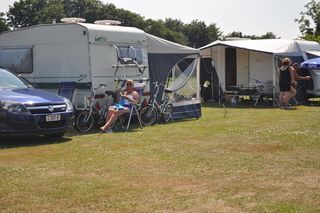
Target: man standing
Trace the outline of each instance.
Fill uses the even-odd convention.
[[[304,80],[304,81],[312,79],[311,78],[311,76],[299,76],[298,72],[299,70],[299,65],[298,63],[294,63],[292,67],[293,67],[294,75],[295,82],[291,87],[291,95],[293,99],[296,96],[297,90],[296,91],[297,85],[297,81]],[[299,90],[299,87],[298,88]]]

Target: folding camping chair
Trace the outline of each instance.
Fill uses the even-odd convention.
[[[72,101],[73,95],[74,90],[76,85],[76,82],[61,82],[58,92],[58,96],[59,95],[63,97],[67,98],[71,101]]]
[[[131,122],[133,116],[136,116],[139,122],[140,128],[142,128],[142,124],[139,110],[137,109],[140,108],[140,104],[132,104],[129,114],[129,116],[127,120],[127,124],[125,126],[125,121],[124,121],[128,115],[127,113],[121,116],[119,119],[122,129],[124,129],[126,131],[129,129]]]
[[[130,111],[130,112],[123,115],[119,118],[119,119],[122,129],[126,131],[129,130],[129,129],[131,122],[133,116],[136,116],[138,120],[141,129],[143,127],[142,125],[140,113],[140,109],[143,101],[142,97],[144,93],[144,88],[146,87],[148,80],[149,79],[142,79],[141,82],[135,82],[134,85],[134,90],[137,91],[140,97],[140,99],[139,104],[132,104]],[[125,119],[127,123],[125,126]]]

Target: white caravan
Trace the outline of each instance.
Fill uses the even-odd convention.
[[[157,81],[162,82],[166,81],[172,69],[176,69],[176,65],[180,63],[188,73],[186,81],[182,86],[192,88],[188,94],[184,94],[184,102],[181,98],[173,105],[177,107],[173,119],[178,119],[186,117],[201,117],[199,73],[199,50],[174,43],[146,33],[138,28],[109,25],[82,23],[61,23],[57,24],[38,25],[1,33],[0,38],[0,65],[22,75],[33,83],[44,89],[57,93],[61,82],[76,82],[76,87],[71,100],[77,110],[84,110],[87,106],[86,96],[90,96],[92,89],[102,83],[107,85],[96,98],[101,99],[102,104],[111,104],[114,100],[114,92],[121,87],[116,79],[126,79],[141,80],[150,79],[149,82]],[[188,68],[180,61],[187,57]],[[145,92],[152,91],[148,83]]]
[[[0,64],[10,70],[21,74],[29,80],[37,85],[41,88],[56,92],[61,82],[76,82],[76,87],[73,98],[73,103],[77,109],[85,108],[85,96],[90,95],[91,83],[95,89],[100,83],[106,84],[105,90],[110,91],[115,91],[116,84],[114,79],[121,78],[128,78],[137,79],[148,78],[147,38],[145,32],[136,28],[122,27],[118,26],[78,23],[66,23],[60,24],[39,25],[12,31],[5,32],[0,35]],[[104,101],[112,101],[110,97]]]

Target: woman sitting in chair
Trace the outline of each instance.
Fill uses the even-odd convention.
[[[138,104],[140,99],[139,95],[134,89],[134,85],[133,80],[127,80],[126,83],[126,90],[122,93],[120,93],[120,102],[117,104],[113,106],[109,107],[105,125],[100,128],[101,131],[106,133],[110,133],[112,132],[111,125],[115,123],[120,116],[126,113],[129,113],[131,108],[132,104]]]

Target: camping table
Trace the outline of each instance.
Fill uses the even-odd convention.
[[[241,86],[235,85],[233,86],[229,86],[229,88],[233,90],[233,97],[237,102],[240,96],[241,97],[245,97],[245,96],[253,98],[254,101],[255,99],[255,103],[254,106],[257,106],[259,100],[262,96],[263,94],[264,86],[245,86],[239,85]]]

